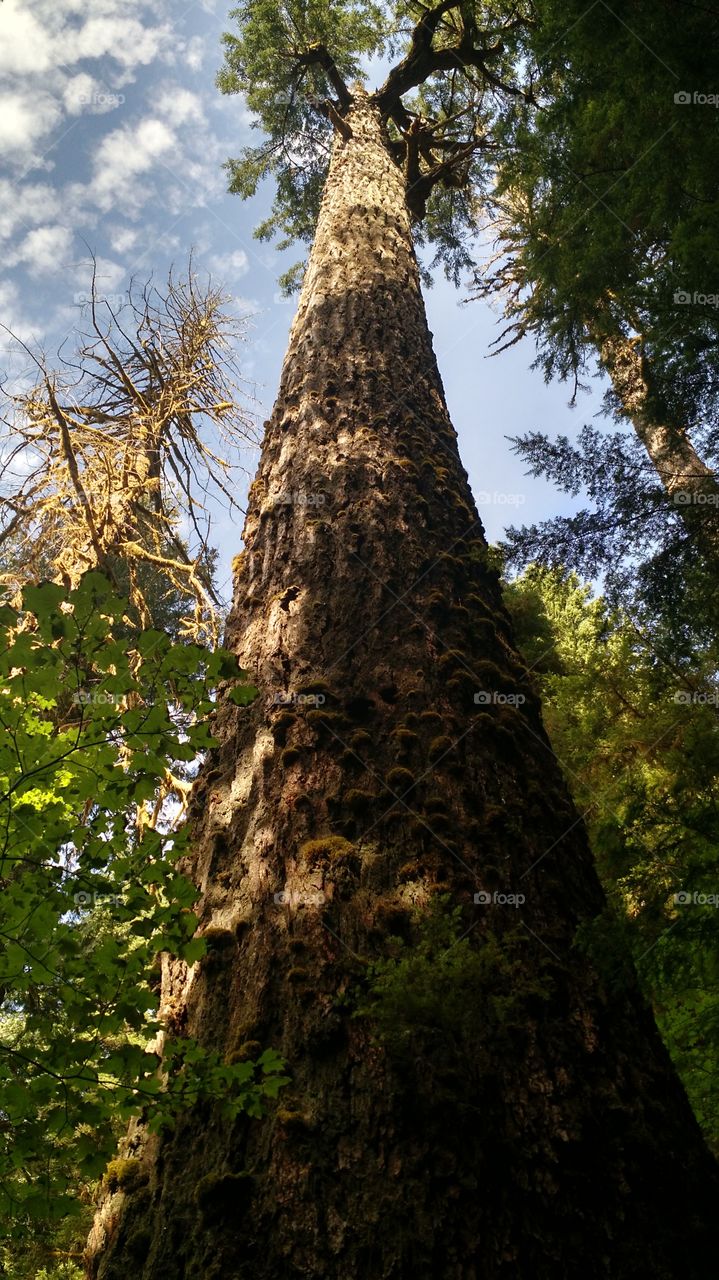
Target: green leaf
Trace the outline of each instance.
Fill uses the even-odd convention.
[[[259,690],[254,685],[240,685],[230,690],[228,696],[233,703],[239,706],[246,706],[251,704],[259,694]]]

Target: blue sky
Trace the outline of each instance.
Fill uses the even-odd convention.
[[[219,36],[228,25],[229,0],[200,0],[192,4],[154,0],[4,0],[0,8],[0,246],[4,268],[0,284],[0,321],[29,343],[51,355],[82,321],[82,303],[90,285],[90,250],[98,260],[100,292],[119,300],[132,278],[165,277],[172,263],[181,270],[193,250],[195,267],[226,287],[240,313],[251,317],[247,342],[238,357],[245,376],[254,382],[262,417],[269,415],[295,303],[280,298],[276,277],[302,253],[279,254],[251,234],[267,210],[268,191],[247,203],[227,194],[222,161],[256,138],[241,98],[222,98],[213,83],[222,59]],[[498,539],[508,523],[529,523],[575,507],[542,479],[529,478],[504,437],[533,429],[572,435],[599,410],[600,393],[582,396],[576,409],[568,408],[569,387],[544,384],[541,374],[530,370],[534,349],[528,341],[493,359],[486,357],[498,331],[496,314],[484,303],[461,306],[462,294],[440,278],[426,296],[429,322],[462,455],[489,539]],[[221,514],[214,528],[221,554],[220,585],[227,595],[229,558],[238,550],[242,528]],[[9,387],[29,362],[0,334],[0,371]]]

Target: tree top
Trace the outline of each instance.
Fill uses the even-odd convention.
[[[393,156],[406,175],[408,200],[420,241],[434,244],[435,258],[456,281],[461,270],[472,266],[471,241],[477,229],[478,201],[488,181],[495,123],[509,101],[517,97],[532,98],[532,86],[521,83],[521,51],[534,14],[531,0],[514,4],[445,0],[427,4],[412,0],[384,5],[365,0],[249,0],[230,13],[237,27],[223,36],[225,63],[217,78],[223,93],[242,93],[264,139],[259,146],[245,148],[239,158],[227,161],[231,190],[246,198],[254,194],[262,179],[274,178],[277,191],[271,215],[255,232],[263,240],[280,233],[280,249],[297,240],[311,241],[335,131],[347,134],[347,119],[360,83],[376,103],[387,125]],[[377,67],[379,84],[368,84]]]

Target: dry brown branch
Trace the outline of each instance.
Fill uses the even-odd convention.
[[[219,603],[212,581],[208,498],[234,506],[232,475],[240,466],[240,450],[257,444],[256,420],[246,407],[250,399],[237,371],[234,353],[245,326],[228,313],[229,298],[212,285],[200,287],[191,266],[183,279],[170,278],[162,291],[150,283],[130,289],[126,303],[118,312],[98,296],[93,276],[88,332],[80,333],[73,358],[60,357],[55,371],[25,347],[40,374],[31,390],[11,397],[2,440],[3,476],[0,492],[0,582],[15,593],[28,582],[52,577],[73,586],[87,568],[101,568],[129,598],[142,626],[161,625],[168,605],[180,610],[179,631],[193,639],[215,642],[220,624]]]

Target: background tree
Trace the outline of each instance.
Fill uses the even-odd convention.
[[[126,305],[118,313],[96,296],[94,278],[89,312],[90,330],[72,358],[66,358],[55,371],[33,356],[42,378],[32,389],[14,395],[4,441],[4,487],[0,497],[0,542],[5,582],[10,588],[51,577],[73,588],[87,569],[100,569],[128,599],[139,623],[146,628],[174,620],[179,632],[193,639],[216,640],[221,623],[218,598],[212,580],[214,554],[209,541],[208,494],[236,507],[229,475],[239,466],[238,450],[256,442],[251,417],[238,403],[239,381],[233,350],[243,326],[230,316],[222,290],[199,285],[190,268],[185,279],[169,279],[164,293],[151,284],[130,291]]]
[[[585,837],[543,730],[536,693],[518,653],[451,427],[422,303],[412,224],[422,226],[451,271],[491,154],[488,128],[523,86],[516,70],[528,9],[469,3],[405,4],[377,11],[375,6],[290,3],[243,5],[227,45],[223,87],[244,92],[267,141],[232,166],[237,188],[248,194],[264,173],[278,179],[274,218],[291,233],[308,233],[320,185],[327,172],[312,250],[248,513],[226,639],[264,694],[249,708],[219,707],[217,738],[193,797],[193,865],[201,929],[220,930],[227,943],[215,964],[169,966],[164,979],[190,1034],[230,1060],[257,1042],[276,1044],[292,1067],[285,1103],[262,1125],[228,1124],[210,1107],[191,1108],[170,1134],[141,1148],[148,1193],[108,1197],[87,1250],[90,1275],[116,1280],[142,1268],[143,1280],[287,1275],[553,1277],[583,1266],[589,1276],[704,1275],[713,1267],[717,1175],[636,983],[609,986],[577,938],[605,907]],[[391,52],[395,64],[373,94],[347,80],[363,57]]]
[[[2,912],[0,914],[0,1113],[2,1114],[2,1233],[0,1255],[13,1280],[32,1280],[49,1265],[54,1280],[79,1261],[97,1179],[113,1153],[128,1116],[151,1109],[154,1124],[171,1123],[174,1110],[200,1091],[224,1094],[229,1106],[259,1107],[267,1091],[252,1061],[228,1067],[184,1042],[173,1067],[171,1041],[164,1051],[164,1081],[156,1074],[168,1010],[158,1010],[159,951],[206,945],[193,937],[195,888],[179,872],[186,795],[199,757],[211,738],[209,722],[218,678],[237,676],[237,664],[229,655],[187,643],[188,638],[215,640],[221,622],[213,581],[207,498],[233,503],[230,480],[239,447],[253,440],[252,418],[238,404],[234,344],[242,328],[231,319],[220,290],[201,287],[191,270],[185,280],[170,279],[164,294],[151,285],[132,291],[118,313],[94,296],[90,308],[91,334],[53,372],[34,356],[42,378],[31,390],[15,395],[5,432],[0,545],[6,602],[2,616]],[[105,1179],[132,1178],[133,1161],[111,1165]],[[270,1091],[280,1079],[270,1054],[264,1061]],[[67,1255],[56,1278],[50,1259]]]
[[[584,937],[610,982],[625,980],[627,951],[632,955],[643,987],[712,1149],[719,1147],[719,1101],[716,1090],[719,1053],[719,1004],[716,894],[719,809],[716,796],[719,767],[719,690],[716,637],[695,647],[691,661],[662,656],[666,640],[657,624],[640,629],[620,610],[611,611],[572,575],[533,566],[505,589],[522,653],[539,680],[547,729],[579,810],[584,814],[601,878],[608,896],[608,910]]]
[[[557,568],[569,566],[585,578],[601,580],[606,598],[615,607],[621,605],[640,627],[651,629],[652,642],[668,663],[687,661],[716,634],[719,616],[714,568],[697,556],[696,542],[675,505],[667,503],[665,492],[640,441],[622,434],[585,425],[574,442],[563,436],[551,440],[539,432],[528,432],[512,442],[534,476],[543,475],[559,489],[575,497],[581,493],[587,504],[575,515],[551,517],[534,525],[508,528],[501,546],[507,568],[520,569],[534,562]],[[707,458],[719,460],[711,432],[705,432]],[[707,512],[719,512],[719,506],[706,505]]]
[[[497,251],[493,269],[477,277],[477,295],[503,292],[507,324],[499,345],[534,334],[545,375],[571,379],[576,389],[584,372],[602,367],[612,382],[606,405],[622,422],[631,424],[695,550],[717,575],[719,536],[719,485],[716,474],[717,312],[714,280],[719,278],[719,261],[706,233],[718,204],[719,131],[711,100],[718,14],[706,6],[638,3],[624,16],[603,5],[589,15],[581,5],[546,2],[538,6],[539,20],[529,29],[525,53],[532,66],[539,109],[530,111],[520,99],[506,115],[493,209]],[[537,458],[535,439],[527,449],[531,463]]]

